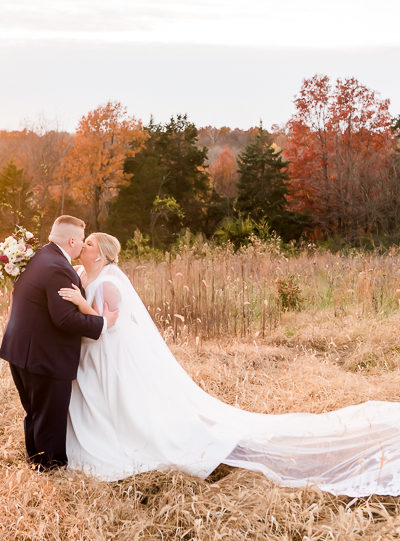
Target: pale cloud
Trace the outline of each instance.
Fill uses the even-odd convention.
[[[110,43],[137,42],[182,43],[255,46],[332,47],[355,46],[384,46],[400,44],[400,35],[397,28],[400,15],[400,2],[396,0],[382,0],[379,4],[374,0],[187,0],[150,0],[142,1],[120,0],[55,0],[3,0],[0,5],[0,39],[80,40]]]
[[[300,87],[302,79],[322,72],[334,77],[355,76],[364,84],[391,99],[393,116],[400,114],[400,81],[396,69],[400,56],[400,34],[397,29],[400,18],[400,0],[323,0],[112,0],[0,0],[0,78],[3,83],[0,107],[0,129],[19,129],[26,118],[34,119],[41,115],[59,120],[59,126],[72,131],[83,113],[109,100],[120,100],[134,114],[146,122],[151,114],[163,122],[174,114],[185,111],[198,126],[207,124],[249,127],[263,118],[266,126],[287,121],[292,111],[293,97]]]
[[[159,121],[164,122],[177,113],[187,113],[197,126],[208,125],[246,128],[258,124],[261,117],[268,129],[273,123],[284,124],[293,112],[293,97],[299,92],[303,78],[312,76],[316,73],[325,73],[332,78],[354,76],[363,84],[379,92],[382,98],[391,98],[393,116],[400,114],[400,79],[393,76],[400,54],[400,48],[386,49],[349,49],[337,51],[321,51],[294,48],[236,47],[154,44],[100,44],[60,41],[48,42],[32,41],[28,48],[24,42],[0,46],[0,79],[7,83],[2,85],[2,99],[0,103],[0,129],[20,129],[27,118],[33,121],[42,115],[50,119],[57,119],[60,129],[74,130],[80,117],[108,100],[118,100],[128,107],[130,113],[147,122],[151,114]]]

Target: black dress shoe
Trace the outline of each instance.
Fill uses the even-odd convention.
[[[67,460],[61,460],[53,459],[49,460],[44,453],[39,453],[32,456],[27,456],[26,459],[31,468],[39,472],[46,472],[64,467],[67,465]]]

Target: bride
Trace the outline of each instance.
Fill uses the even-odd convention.
[[[80,363],[77,378],[73,383],[67,433],[67,452],[70,468],[83,470],[103,480],[112,481],[150,470],[179,469],[205,479],[220,463],[261,472],[278,485],[292,487],[315,485],[328,492],[353,496],[365,496],[371,494],[400,495],[400,404],[374,401],[322,414],[297,413],[274,415],[251,413],[228,405],[209,395],[196,385],[174,358],[126,275],[117,266],[120,244],[116,238],[104,233],[93,233],[86,240],[81,256],[82,267],[77,269],[86,290],[86,301],[78,290],[65,288],[58,292],[65,300],[76,304],[83,313],[102,314],[105,302],[113,310],[119,308],[117,323],[96,341],[83,337]]]

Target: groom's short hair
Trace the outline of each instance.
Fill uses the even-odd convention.
[[[65,242],[71,237],[75,237],[77,229],[76,228],[82,229],[84,233],[85,225],[86,225],[84,221],[80,219],[73,216],[67,215],[62,215],[57,218],[53,224],[49,237],[49,241],[54,242],[57,244],[61,245]]]
[[[86,225],[84,221],[80,219],[70,215],[62,215],[55,219],[53,226],[55,225],[55,226],[63,224],[67,224],[71,225],[85,229]]]

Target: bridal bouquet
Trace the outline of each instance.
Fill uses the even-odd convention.
[[[17,225],[14,234],[8,237],[2,242],[0,242],[0,286],[4,287],[11,283],[15,282],[19,275],[24,271],[27,264],[35,253],[37,245],[34,234],[22,227]]]

